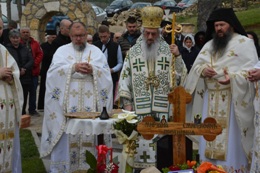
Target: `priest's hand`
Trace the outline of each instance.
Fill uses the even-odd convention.
[[[21,68],[20,71],[20,76],[23,76],[25,74],[26,70],[25,68]]]
[[[226,85],[230,83],[230,78],[226,69],[224,69],[224,73],[225,79],[223,80],[219,80],[218,82],[223,85]]]
[[[260,78],[260,69],[253,69],[248,71],[248,75],[247,79],[252,82],[255,82],[259,80]]]
[[[177,45],[176,44],[173,44],[169,45],[170,50],[173,55],[177,57],[178,55],[179,57],[180,53]]]
[[[85,63],[76,63],[75,66],[75,71],[83,74],[92,74],[93,72],[92,65],[88,63],[84,62]]]
[[[217,74],[213,68],[209,66],[207,66],[207,67],[203,69],[202,74],[203,77],[209,77],[210,78],[216,75],[217,75]]]
[[[12,69],[7,67],[4,67],[0,68],[0,79],[6,80],[8,78],[12,78]]]

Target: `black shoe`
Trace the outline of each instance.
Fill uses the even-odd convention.
[[[29,115],[34,116],[40,116],[40,114],[36,111],[32,112],[29,112]]]

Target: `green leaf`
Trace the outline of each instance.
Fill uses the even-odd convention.
[[[89,165],[92,170],[95,171],[97,166],[97,161],[95,157],[92,153],[87,150],[86,151],[86,161]]]

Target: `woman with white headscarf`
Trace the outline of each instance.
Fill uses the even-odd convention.
[[[199,52],[199,49],[195,46],[195,42],[194,38],[192,34],[188,34],[184,37],[183,44],[183,49],[181,49],[181,54],[184,62],[188,71],[189,72]]]

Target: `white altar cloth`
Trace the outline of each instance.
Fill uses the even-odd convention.
[[[107,120],[100,120],[99,118],[93,119],[85,119],[70,118],[67,122],[67,126],[65,132],[66,134],[70,134],[74,135],[78,134],[87,135],[92,135],[109,134],[113,134],[113,123],[117,120],[112,118],[111,118]]]

